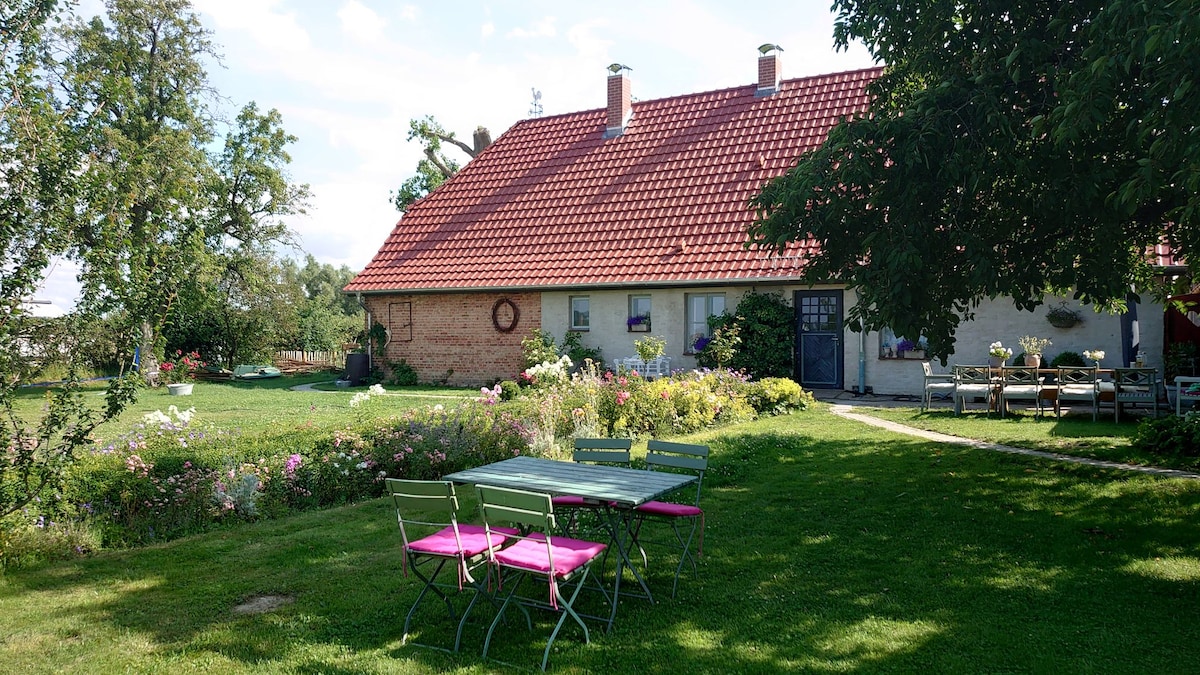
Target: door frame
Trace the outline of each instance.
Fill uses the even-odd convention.
[[[845,334],[844,318],[845,308],[844,289],[810,290],[793,290],[794,322],[796,329],[794,349],[794,379],[806,388],[830,388],[843,389],[845,378],[845,352],[842,344]],[[834,369],[836,373],[834,382],[822,382],[815,384],[805,381],[803,374],[803,348],[805,331],[802,331],[801,320],[801,299],[810,297],[830,297],[835,300],[837,307],[837,326],[833,338],[835,345]],[[830,331],[810,331],[823,334]]]

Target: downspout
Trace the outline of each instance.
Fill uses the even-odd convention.
[[[860,331],[858,358],[858,381],[857,394],[861,396],[866,393],[865,384],[866,352],[866,331]]]

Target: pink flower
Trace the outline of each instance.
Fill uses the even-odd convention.
[[[625,391],[619,391],[616,396],[616,400],[618,405],[622,405],[629,399],[631,394]]]

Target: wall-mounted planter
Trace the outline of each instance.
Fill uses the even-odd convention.
[[[1068,329],[1082,322],[1082,318],[1079,313],[1066,307],[1065,302],[1047,312],[1047,320],[1054,327],[1062,329]]]

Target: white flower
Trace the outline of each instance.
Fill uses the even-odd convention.
[[[1083,353],[1084,357],[1090,360],[1098,361],[1104,359],[1106,353],[1102,350],[1085,350]]]
[[[384,388],[379,384],[374,384],[369,387],[368,393],[372,395],[382,395],[386,393]]]
[[[440,411],[444,410],[444,406],[441,404],[437,404],[432,408],[436,411]]]
[[[147,425],[156,425],[171,424],[171,419],[159,410],[156,410],[150,413],[147,413],[142,417]]]
[[[362,404],[370,400],[370,394],[366,392],[359,392],[354,395],[350,401],[350,407],[355,408],[359,407]]]
[[[368,467],[368,463],[364,461],[356,465],[356,468],[362,470],[362,469],[366,469]]]

